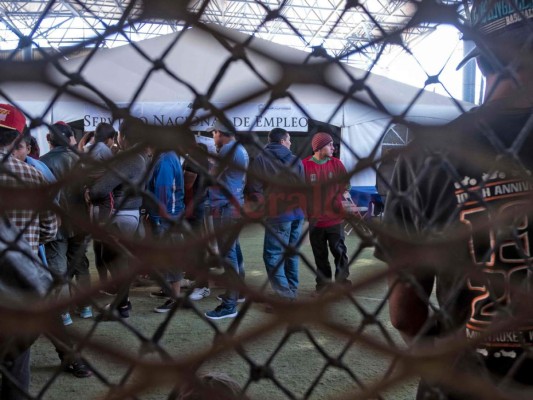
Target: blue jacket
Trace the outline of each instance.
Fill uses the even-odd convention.
[[[234,141],[232,141],[222,146],[218,154],[222,161],[221,162],[230,164],[221,166],[222,170],[216,168],[213,176],[218,176],[218,181],[226,187],[231,193],[234,200],[227,196],[223,190],[219,187],[215,186],[209,188],[209,197],[211,208],[219,208],[231,204],[236,200],[240,205],[244,205],[244,188],[246,181],[246,171],[248,167],[249,161],[248,153],[242,145]],[[238,169],[233,166],[238,166]]]
[[[46,164],[41,161],[38,160],[28,156],[25,160],[26,163],[32,166],[42,173],[48,183],[52,183],[56,181],[56,178]]]
[[[148,190],[154,195],[158,202],[159,208],[152,207],[148,210],[150,219],[157,222],[163,217],[175,217],[181,214],[184,209],[184,181],[182,168],[178,157],[175,152],[170,151],[161,154],[158,158],[154,166],[148,185]]]
[[[295,206],[294,200],[298,196],[291,196],[292,193],[285,188],[276,187],[267,183],[268,179],[274,179],[283,180],[284,183],[289,184],[293,182],[297,184],[301,184],[305,183],[305,175],[302,161],[297,158],[289,149],[279,143],[270,143],[265,146],[262,152],[258,154],[254,160],[250,169],[259,179],[253,179],[249,186],[251,196],[253,200],[264,203],[266,216],[270,222],[275,223],[286,222],[304,218],[304,214],[301,208]]]

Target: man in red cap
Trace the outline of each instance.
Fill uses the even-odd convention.
[[[470,14],[472,25],[463,29],[475,40],[477,47],[464,62],[474,57],[486,80],[484,104],[443,127],[435,128],[415,127],[414,139],[400,157],[394,171],[383,220],[386,228],[380,230],[376,254],[390,265],[390,288],[389,302],[391,322],[412,346],[423,340],[424,345],[434,342],[441,354],[441,368],[423,369],[410,355],[407,362],[423,375],[417,399],[461,399],[514,398],[530,387],[524,398],[530,398],[533,385],[533,312],[532,303],[533,237],[532,179],[533,161],[533,0],[474,0]],[[434,289],[438,304],[432,300]]]
[[[317,293],[327,287],[332,282],[332,271],[329,261],[328,246],[334,257],[335,267],[335,282],[342,284],[350,284],[348,259],[343,226],[342,205],[342,195],[346,189],[346,183],[348,179],[345,167],[341,161],[333,156],[334,149],[333,138],[328,133],[318,132],[312,137],[312,146],[314,154],[303,160],[304,168],[307,182],[313,186],[313,194],[312,205],[308,209],[308,215],[310,223],[309,237],[317,269],[316,284]]]
[[[1,196],[5,200],[10,188],[33,188],[46,185],[46,181],[43,175],[32,166],[15,158],[11,154],[17,139],[23,132],[26,120],[24,115],[16,108],[8,104],[0,104],[0,187],[3,192]],[[5,225],[20,231],[24,240],[30,245],[35,256],[37,256],[39,244],[47,242],[54,238],[58,227],[58,222],[54,213],[44,207],[40,211],[29,209],[9,209],[10,204],[8,200],[7,207],[0,212],[0,217]],[[7,364],[3,365],[6,360],[0,358],[2,365],[13,377],[22,389],[27,391],[29,387],[30,373],[29,365],[30,359],[30,351],[28,347]],[[4,375],[0,391],[0,399],[19,399],[26,398],[14,386],[8,378]]]
[[[18,160],[11,154],[17,138],[21,135],[25,127],[26,120],[24,115],[16,108],[8,104],[0,104],[0,185],[4,187],[33,187],[46,184],[46,180],[42,174],[28,164]],[[47,211],[39,212],[34,219],[34,212],[26,210],[10,210],[5,213],[12,223],[22,231],[24,237],[30,244],[35,253],[37,253],[39,244],[47,242],[53,239],[57,231],[57,220],[52,211]]]

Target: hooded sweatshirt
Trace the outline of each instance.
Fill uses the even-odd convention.
[[[304,217],[300,202],[301,198],[297,189],[292,191],[287,188],[287,184],[293,183],[302,185],[305,181],[305,176],[302,161],[297,158],[289,149],[279,143],[268,143],[261,153],[257,155],[252,164],[251,169],[253,173],[249,189],[252,199],[256,202],[264,204],[264,209],[265,215],[271,223],[278,223],[296,220]],[[284,186],[280,187],[270,181],[280,181]]]

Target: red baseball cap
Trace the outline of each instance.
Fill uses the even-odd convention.
[[[15,130],[22,134],[24,130],[26,123],[26,119],[23,113],[19,110],[13,106],[8,104],[0,104],[0,126],[10,129]]]

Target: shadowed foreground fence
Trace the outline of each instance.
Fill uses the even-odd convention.
[[[84,357],[109,398],[141,398],[152,389],[166,388],[159,398],[176,398],[185,387],[206,390],[204,398],[215,398],[196,373],[206,367],[216,368],[216,359],[232,354],[250,371],[237,396],[263,397],[252,387],[266,381],[277,387],[279,398],[318,398],[327,392],[330,398],[400,398],[396,388],[421,376],[442,386],[497,399],[521,398],[501,380],[498,390],[484,379],[483,368],[460,369],[452,367],[465,353],[473,354],[484,341],[513,343],[511,362],[518,368],[529,359],[531,310],[529,288],[532,270],[527,217],[532,214],[530,166],[526,161],[532,121],[524,122],[519,135],[504,143],[490,127],[490,118],[464,122],[483,128],[490,150],[458,139],[441,128],[413,125],[408,116],[423,96],[417,91],[395,112],[370,83],[371,73],[357,75],[343,63],[348,57],[365,53],[366,47],[406,46],[401,40],[412,31],[449,23],[470,38],[479,38],[479,33],[469,27],[462,2],[416,1],[408,22],[392,31],[383,29],[364,3],[346,1],[344,11],[360,11],[374,28],[383,32],[381,38],[361,47],[352,47],[337,58],[317,49],[300,63],[287,62],[283,54],[276,58],[253,39],[201,22],[209,1],[189,11],[183,2],[148,1],[141,5],[132,0],[117,23],[106,28],[109,36],[150,19],[179,20],[187,29],[177,33],[159,55],[148,54],[145,47],[130,43],[143,65],[150,64],[145,75],[132,82],[129,102],[118,104],[85,75],[105,36],[89,40],[70,50],[73,54],[88,45],[75,64],[64,64],[62,55],[42,51],[39,62],[14,62],[16,51],[0,64],[2,72],[1,96],[28,114],[31,129],[49,127],[47,113],[62,101],[85,102],[87,109],[102,107],[118,122],[140,115],[138,99],[150,88],[152,77],[161,76],[188,89],[192,98],[184,118],[159,125],[131,120],[131,140],[140,144],[118,154],[106,162],[98,162],[72,145],[71,150],[80,156],[76,166],[54,183],[33,187],[13,184],[0,186],[1,210],[53,210],[61,221],[114,248],[128,259],[129,266],[105,285],[93,281],[91,288],[70,281],[71,297],[57,297],[54,290],[43,299],[5,291],[0,302],[2,357],[19,345],[24,335],[66,336],[75,345],[72,354]],[[270,295],[268,279],[258,280],[220,273],[227,263],[213,244],[222,237],[236,238],[244,229],[261,238],[266,217],[297,207],[322,212],[330,207],[320,196],[325,186],[290,183],[288,170],[278,176],[262,176],[250,172],[247,178],[275,185],[286,197],[245,204],[233,225],[207,229],[189,224],[184,218],[170,221],[169,235],[178,240],[157,240],[148,232],[126,237],[112,229],[113,219],[104,224],[93,223],[86,207],[59,207],[55,199],[61,190],[81,194],[90,177],[103,172],[117,175],[116,165],[139,154],[172,150],[197,168],[207,187],[221,184],[206,166],[235,167],[228,158],[196,147],[197,132],[206,130],[202,124],[215,118],[230,126],[237,125],[231,111],[259,97],[263,107],[246,132],[237,131],[237,138],[253,156],[261,153],[265,143],[259,129],[275,105],[290,105],[306,121],[319,119],[303,102],[302,90],[326,89],[336,103],[321,122],[334,124],[347,103],[378,111],[385,121],[369,153],[361,156],[347,135],[334,138],[346,158],[354,159],[346,175],[328,184],[347,183],[350,178],[372,170],[388,189],[387,201],[393,211],[410,215],[414,226],[399,228],[375,218],[362,221],[359,215],[342,214],[351,227],[349,261],[352,272],[363,266],[373,248],[391,265],[389,270],[380,266],[352,279],[352,286],[334,286],[319,296],[287,302]],[[149,328],[136,326],[136,318],[125,319],[103,308],[99,292],[149,273],[162,287],[171,290],[163,277],[164,266],[178,266],[188,275],[221,287],[237,289],[246,298],[234,320],[222,323],[205,319],[203,307],[183,296],[164,318],[148,322]],[[227,52],[213,76],[203,76],[202,91],[185,79],[165,60],[189,29],[218,42]],[[429,317],[406,346],[388,322],[387,300],[397,285],[405,285],[427,302]],[[423,163],[414,165],[407,180],[391,186],[379,166],[412,155],[412,147],[399,147],[393,152],[382,152],[383,138],[398,125],[418,132],[421,145],[432,149]],[[306,364],[322,366],[302,385],[299,381],[302,358],[286,359],[285,369],[296,373],[287,383],[274,360],[296,337],[306,337]],[[522,195],[518,201],[487,220],[473,214],[463,214],[461,227],[450,222],[459,215],[462,205],[477,201],[482,209],[498,191]],[[62,328],[58,317],[64,310],[86,303],[115,322],[93,321],[82,329]],[[40,116],[30,113],[11,86],[23,82],[31,91],[32,85],[43,84],[54,94]],[[443,198],[416,191],[419,183],[433,179],[436,186],[455,181],[456,212],[441,216],[438,211]],[[477,292],[482,318],[478,326],[462,325],[465,318],[457,312],[465,286]],[[199,323],[181,327],[190,344],[188,350],[175,354],[165,339],[184,313]],[[463,160],[509,180],[497,186],[458,174],[457,165]],[[20,251],[28,263],[36,263],[28,247],[12,232],[2,236],[0,263]],[[485,278],[461,257],[466,248],[475,253],[478,269],[494,267],[494,256],[512,262],[514,267],[506,273],[495,271],[491,279]],[[127,195],[141,195],[146,205],[155,201],[144,185],[151,168],[134,181],[121,175]],[[299,253],[301,274],[317,274],[313,258],[299,247],[286,249],[288,254]],[[256,80],[254,84],[228,87],[227,79],[237,65]],[[259,1],[265,15],[258,28],[276,19],[290,26],[283,16],[284,1],[277,9]],[[446,298],[429,297],[434,284],[433,276],[454,270],[446,284]],[[380,286],[379,301],[369,307],[361,301],[366,292],[388,276],[391,288]],[[28,398],[47,398],[61,371],[57,368],[37,392],[25,393]],[[318,386],[327,386],[333,370],[343,374],[346,386],[332,392],[318,390]],[[272,305],[272,318],[248,317],[256,304]],[[101,324],[117,324],[117,341],[101,340]],[[109,381],[109,371],[99,363],[104,359],[119,366],[122,379]],[[271,340],[270,349],[262,362],[254,354],[254,343]],[[316,337],[317,330],[339,342],[332,353]],[[296,152],[302,158],[308,156],[311,135],[303,135]],[[383,360],[374,374],[360,373],[374,356]],[[419,208],[415,200],[428,195],[435,213]],[[268,59],[268,67],[258,66],[255,58]],[[129,350],[120,345],[120,337],[128,337]],[[100,392],[81,394],[85,399],[104,395]],[[454,101],[458,116],[466,103]],[[11,378],[4,365],[0,367],[4,380]],[[435,347],[428,344],[434,332],[438,332]],[[438,82],[438,76],[428,76],[427,85]],[[101,81],[122,72],[119,66]],[[515,74],[512,62],[503,74]],[[231,188],[221,187],[222,192],[231,198]],[[209,329],[209,338],[194,331]],[[350,317],[339,322],[339,311]],[[183,54],[183,64],[195,55]],[[306,240],[307,224],[299,244]],[[229,92],[221,103],[220,91]],[[362,351],[356,358],[347,354]],[[133,297],[133,314],[138,305]],[[483,242],[474,245],[470,237]],[[3,166],[0,174],[10,174]]]

